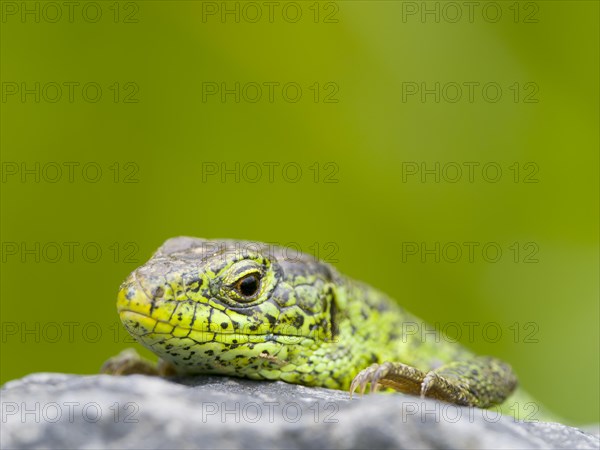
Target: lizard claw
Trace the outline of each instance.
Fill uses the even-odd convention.
[[[350,386],[350,398],[352,398],[353,394],[357,388],[360,388],[360,394],[363,395],[366,389],[366,386],[371,378],[373,374],[377,369],[379,367],[378,364],[374,364],[359,372],[355,377],[352,382]]]
[[[435,372],[431,371],[426,374],[426,375],[421,384],[421,388],[420,395],[421,398],[425,398],[429,390],[433,387],[439,384],[439,376]]]
[[[350,390],[350,399],[358,386],[360,389],[360,394],[363,395],[366,389],[367,384],[371,384],[370,393],[377,392],[379,389],[379,380],[387,375],[391,367],[391,364],[387,362],[381,365],[377,364],[373,364],[367,368],[358,373],[351,383]]]

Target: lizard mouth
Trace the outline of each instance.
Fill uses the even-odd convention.
[[[258,328],[238,322],[234,325],[233,320],[218,309],[219,305],[212,302],[204,303],[185,301],[164,300],[151,297],[147,289],[143,287],[138,278],[134,274],[121,288],[118,294],[117,305],[118,314],[124,326],[131,335],[143,345],[149,348],[157,343],[169,340],[174,344],[177,339],[194,342],[194,344],[217,343],[233,346],[266,343],[290,345],[310,345],[316,341],[315,337],[301,335],[296,328],[290,327],[289,332],[285,333],[285,328],[274,333],[266,327]]]
[[[119,305],[119,316],[126,329],[138,342],[164,360],[172,364],[177,372],[190,374],[203,373],[243,376],[258,379],[270,379],[279,376],[280,369],[288,364],[288,356],[292,349],[308,343],[304,337],[275,334],[249,334],[223,330],[218,332],[204,329],[191,328],[175,324],[168,320],[155,317],[157,308],[151,313],[140,301],[128,306]]]
[[[152,345],[150,341],[157,341],[176,338],[189,339],[198,344],[210,342],[218,342],[231,345],[252,344],[269,342],[290,345],[306,344],[308,340],[311,344],[315,339],[297,335],[273,333],[258,334],[254,333],[246,333],[240,330],[222,331],[212,331],[208,329],[189,328],[177,325],[165,320],[150,316],[143,312],[129,309],[119,309],[119,316],[124,326],[132,336],[143,343]]]

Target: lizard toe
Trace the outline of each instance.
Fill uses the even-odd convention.
[[[350,386],[350,398],[358,387],[359,388],[360,394],[363,395],[366,389],[367,384],[370,383],[373,377],[377,372],[380,367],[378,364],[372,364],[372,365],[358,373],[353,380]]]

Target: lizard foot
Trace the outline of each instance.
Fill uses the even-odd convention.
[[[360,393],[364,394],[367,384],[371,383],[371,392],[377,392],[380,385],[393,388],[402,392],[417,395],[421,393],[422,389],[422,384],[425,379],[426,374],[418,369],[401,363],[396,363],[386,362],[382,364],[374,364],[358,373],[351,383],[350,392],[351,397],[356,389],[360,387]]]
[[[459,405],[469,406],[477,404],[477,398],[470,392],[467,384],[458,380],[452,380],[442,377],[434,371],[431,371],[426,374],[425,378],[421,384],[421,390],[420,394],[421,398],[429,397]]]
[[[175,374],[174,367],[160,359],[157,364],[143,358],[133,349],[129,348],[124,350],[116,356],[108,359],[100,369],[100,373],[112,375],[121,375],[140,374],[158,376],[167,376]]]
[[[477,357],[467,360],[448,363],[428,372],[424,372],[414,367],[398,362],[386,362],[380,365],[374,364],[358,373],[352,382],[350,388],[350,396],[359,387],[361,394],[365,392],[367,384],[371,383],[371,392],[376,392],[379,385],[389,387],[401,392],[418,396],[432,398],[463,406],[475,406],[486,408],[503,402],[514,390],[517,384],[516,378],[509,365],[493,357]]]

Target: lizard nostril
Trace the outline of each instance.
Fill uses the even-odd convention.
[[[154,291],[152,296],[154,300],[159,299],[161,299],[164,295],[165,292],[163,287],[162,286],[158,286]]]

